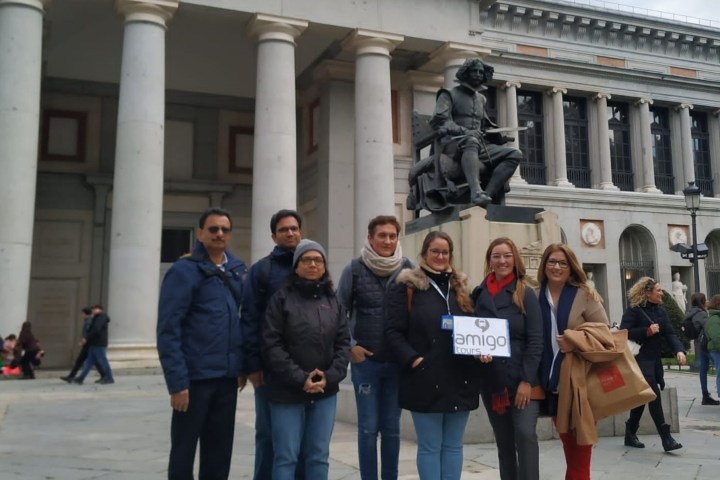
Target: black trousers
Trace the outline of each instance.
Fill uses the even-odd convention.
[[[84,364],[88,354],[89,347],[87,344],[83,344],[80,352],[68,376],[73,379],[82,368]],[[96,361],[95,367],[99,374],[103,377],[105,376],[105,372],[103,372],[101,366]]]
[[[656,395],[656,398],[647,404],[653,421],[659,434],[660,432],[660,427],[665,424],[664,414],[662,406],[660,386],[652,379],[648,379],[649,385]],[[643,404],[631,410],[629,419],[629,423],[634,429],[638,426],[646,406]]]
[[[198,442],[200,443],[200,451],[199,480],[226,480],[229,475],[232,454],[238,386],[236,378],[220,378],[191,382],[189,389],[189,406],[186,412],[173,411],[171,427],[171,447],[168,474],[168,480],[192,480],[194,460]]]

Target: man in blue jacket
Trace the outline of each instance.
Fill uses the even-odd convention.
[[[241,375],[242,367],[241,335],[239,313],[243,279],[247,270],[244,262],[234,257],[227,249],[232,229],[230,212],[219,208],[210,208],[201,215],[197,232],[197,242],[191,255],[180,258],[167,273],[161,286],[157,332],[157,346],[173,410],[171,429],[171,445],[168,478],[174,480],[193,479],[193,466],[198,440],[200,444],[200,479],[228,479],[231,460],[238,388],[245,387],[245,377]]]
[[[271,431],[270,410],[263,379],[263,366],[261,357],[262,331],[266,310],[270,297],[284,285],[292,271],[294,251],[302,237],[302,220],[299,214],[293,210],[284,209],[275,213],[270,220],[271,237],[276,244],[271,253],[258,261],[251,267],[244,287],[241,320],[243,327],[244,372],[253,385],[255,392],[255,459],[254,480],[260,480],[272,478],[273,452]],[[302,478],[303,461],[299,460],[296,478]]]

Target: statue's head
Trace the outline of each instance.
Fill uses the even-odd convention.
[[[489,81],[493,78],[494,68],[486,64],[480,58],[471,58],[466,60],[456,73],[456,77],[459,82],[468,84],[474,88],[476,88]]]

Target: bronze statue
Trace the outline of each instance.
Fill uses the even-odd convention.
[[[522,158],[520,150],[505,145],[511,138],[502,134],[508,129],[500,129],[489,119],[485,107],[487,99],[481,92],[487,89],[484,84],[493,78],[494,69],[479,59],[467,59],[455,75],[459,85],[451,89],[440,89],[437,94],[436,106],[429,123],[433,145],[430,156],[420,161],[411,168],[409,179],[411,189],[407,204],[408,208],[414,210],[426,209],[439,212],[454,205],[474,204],[485,208],[489,203],[503,204],[508,182]],[[415,142],[417,147],[424,146]]]

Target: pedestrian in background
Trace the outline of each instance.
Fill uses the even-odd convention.
[[[702,405],[720,405],[720,400],[713,399],[708,390],[707,381],[710,359],[707,344],[703,339],[707,337],[703,332],[708,318],[707,301],[705,294],[700,292],[692,293],[691,300],[691,307],[685,316],[685,320],[691,319],[697,333],[700,332],[698,336],[694,341],[696,358],[699,364],[699,375],[702,397]]]

